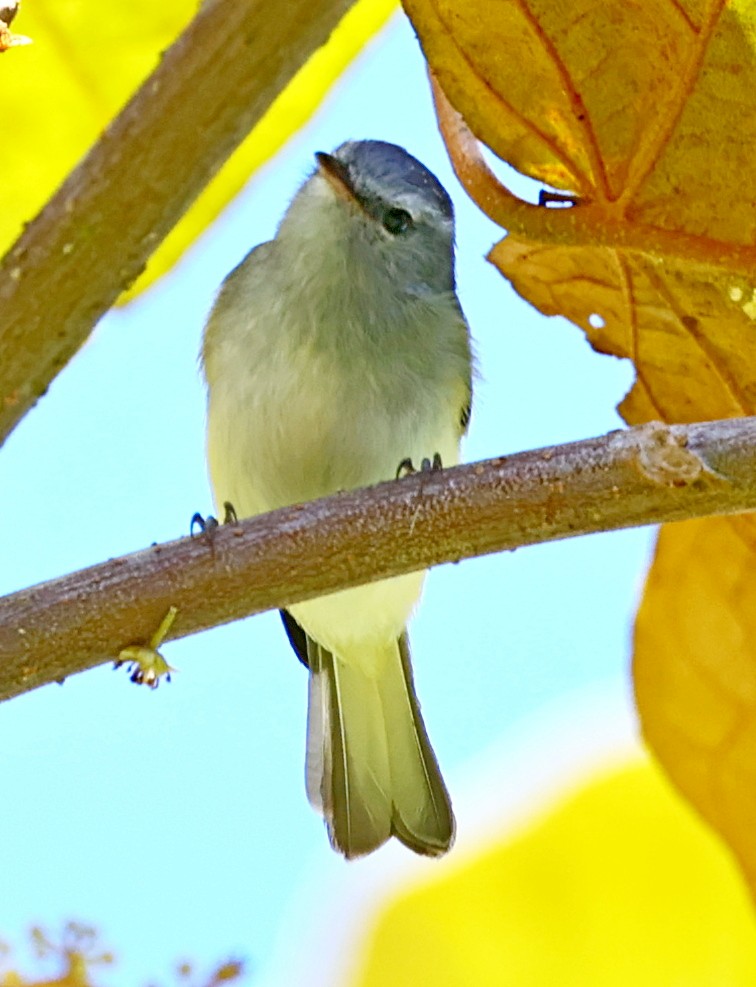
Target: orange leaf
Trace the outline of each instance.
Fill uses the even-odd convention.
[[[752,0],[652,3],[623,0],[582,0],[559,4],[536,0],[477,0],[464,4],[448,0],[404,0],[431,66],[439,122],[458,176],[479,206],[510,233],[489,256],[524,298],[548,315],[563,314],[582,327],[595,349],[634,361],[637,381],[619,409],[630,424],[655,419],[678,423],[755,413],[756,409],[756,10]],[[756,892],[756,796],[751,796],[756,770],[756,528],[749,518],[704,521],[663,530],[638,620],[635,661],[637,696],[644,732],[671,778],[734,848]],[[483,159],[478,139],[525,174],[575,195],[570,208],[549,208],[520,200],[501,184]]]
[[[491,252],[491,258],[527,299],[549,315],[562,311],[584,328],[601,350],[634,359],[644,395],[636,395],[623,410],[632,423],[653,417],[682,421],[753,413],[756,393],[756,286],[752,283],[756,262],[756,196],[746,191],[756,185],[756,115],[748,105],[756,88],[756,21],[745,0],[714,6],[708,19],[697,24],[675,4],[648,7],[584,0],[582,6],[545,4],[540,22],[523,2],[457,4],[427,0],[405,0],[434,72],[439,119],[456,169],[474,199],[511,234]],[[579,203],[570,209],[550,209],[518,200],[489,172],[467,127],[523,172],[577,193]]]
[[[494,247],[490,257],[506,274],[518,292],[547,315],[562,314],[582,328],[597,351],[631,359],[636,367],[636,384],[618,409],[630,424],[659,419],[669,422],[691,422],[753,414],[756,409],[756,331],[749,313],[755,293],[744,277],[676,258],[662,262],[651,254],[598,247],[533,246],[511,237]]]
[[[756,887],[756,857],[754,853],[754,821],[756,817],[756,665],[753,646],[756,639],[756,582],[753,578],[756,518],[743,516],[732,519],[707,519],[667,527],[661,530],[656,558],[637,617],[634,667],[636,690],[644,734],[684,794],[726,839],[737,855],[752,888]]]
[[[748,106],[756,77],[753,61],[755,22],[751,0],[710,3],[693,12],[689,3],[645,4],[620,0],[585,0],[564,4],[519,0],[460,2],[453,0],[405,0],[404,5],[418,32],[424,52],[443,91],[477,137],[524,174],[604,204],[614,215],[666,229],[685,229],[751,245],[756,202],[744,194],[743,179],[753,172],[752,148],[756,137],[756,117]]]

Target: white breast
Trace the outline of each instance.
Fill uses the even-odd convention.
[[[343,379],[312,352],[279,347],[254,371],[237,361],[227,365],[223,377],[211,385],[208,409],[208,462],[217,505],[230,500],[240,518],[336,492],[395,478],[400,461],[409,457],[418,469],[423,459],[439,454],[445,466],[459,461],[459,440],[455,413],[445,400],[434,404],[425,388],[418,388],[418,401],[387,409],[375,382],[366,378],[360,383]],[[337,653],[351,652],[361,639],[394,641],[405,626],[420,595],[424,573],[416,573],[343,592],[291,607],[292,614],[313,638]]]

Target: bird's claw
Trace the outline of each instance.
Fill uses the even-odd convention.
[[[421,461],[420,472],[436,471],[443,468],[441,456],[437,451],[431,459],[424,457]],[[396,479],[400,479],[418,472],[417,471],[411,458],[407,457],[400,462],[397,468]]]
[[[217,518],[211,515],[204,517],[199,512],[195,512],[190,521],[190,536],[194,538],[196,525],[201,531],[210,541],[219,526]],[[226,501],[223,504],[224,511],[223,524],[233,524],[238,522],[238,517],[232,502]]]
[[[200,533],[211,539],[213,534],[219,525],[217,519],[213,516],[209,514],[206,518],[198,512],[195,512],[191,519],[190,526],[190,537],[195,537],[195,526],[199,528]]]

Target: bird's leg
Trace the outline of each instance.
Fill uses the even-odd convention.
[[[153,689],[157,688],[161,679],[165,677],[166,681],[171,682],[171,672],[175,671],[160,654],[158,650],[173,624],[178,611],[176,607],[171,606],[147,645],[131,645],[121,650],[114,664],[114,668],[119,668],[125,663],[132,683],[148,686]]]

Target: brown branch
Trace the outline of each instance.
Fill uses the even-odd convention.
[[[216,0],[204,4],[199,14],[163,58],[156,69],[53,198],[28,227],[0,264],[0,444],[45,390],[55,376],[81,346],[100,317],[143,270],[147,259],[194,199],[315,49],[324,43],[352,0],[287,0],[284,11],[278,0]]]
[[[122,557],[0,599],[0,698],[6,698],[109,660],[130,644],[148,640],[171,605],[179,611],[168,638],[177,638],[251,614],[366,582],[468,557],[588,533],[715,514],[733,514],[756,509],[756,417],[684,426],[646,425],[594,439],[412,477],[286,509],[218,529],[212,537],[186,538]]]

